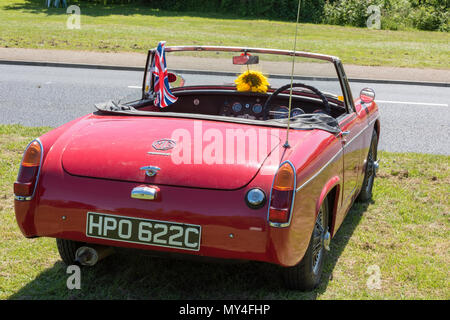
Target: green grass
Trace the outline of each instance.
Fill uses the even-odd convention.
[[[68,16],[62,8],[44,8],[44,0],[2,0],[0,7],[0,47],[45,48],[118,52],[143,52],[156,46],[158,41],[166,40],[168,45],[197,44],[261,47],[284,49],[292,49],[295,29],[294,23],[238,18],[230,16],[195,13],[160,11],[138,4],[110,6],[97,6],[85,3],[81,3],[81,30],[66,30],[66,21]],[[339,56],[345,64],[449,69],[450,34],[441,32],[370,30],[359,28],[323,25],[301,24],[297,49]]]
[[[380,152],[381,166],[374,188],[374,197],[371,204],[355,204],[332,242],[332,249],[325,261],[324,273],[321,285],[315,291],[307,293],[285,290],[281,283],[276,266],[253,262],[242,264],[222,264],[152,258],[146,256],[117,254],[109,257],[96,266],[82,270],[81,290],[67,290],[66,285],[67,277],[66,270],[59,258],[54,239],[48,238],[26,239],[22,236],[15,221],[13,205],[12,185],[15,179],[23,150],[30,140],[49,130],[49,128],[28,128],[17,125],[0,125],[0,299],[250,299],[450,299],[449,271],[450,267],[449,242],[450,208],[449,204],[450,184],[450,156]],[[368,268],[374,265],[379,266],[381,273],[381,289],[370,289],[366,286],[370,276]]]

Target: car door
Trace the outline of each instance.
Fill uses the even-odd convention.
[[[357,195],[359,180],[361,179],[362,169],[364,165],[363,153],[365,135],[363,134],[367,126],[366,112],[362,109],[357,110],[354,105],[353,98],[348,80],[342,65],[338,60],[336,67],[340,78],[344,99],[346,105],[347,113],[338,118],[341,130],[340,139],[342,144],[344,159],[343,169],[344,177],[343,189],[341,201],[345,213]]]
[[[343,163],[344,181],[342,196],[342,202],[343,208],[348,208],[351,204],[356,195],[358,184],[362,170],[362,166],[363,162],[362,158],[362,154],[364,143],[364,136],[361,134],[366,126],[364,116],[355,111],[346,115],[340,124],[342,130],[340,137],[343,149],[344,159]]]

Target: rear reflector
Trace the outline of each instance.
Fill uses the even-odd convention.
[[[289,210],[287,209],[276,209],[271,207],[270,210],[270,222],[281,223],[286,223],[289,219]]]
[[[14,194],[17,196],[23,196],[21,197],[29,196],[32,194],[33,184],[32,182],[27,183],[23,183],[15,182],[14,185]]]

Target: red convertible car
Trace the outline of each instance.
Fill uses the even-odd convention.
[[[254,48],[196,46],[159,47],[149,51],[140,99],[125,103],[108,102],[96,105],[96,111],[57,128],[32,141],[25,150],[14,189],[16,220],[25,237],[55,237],[62,260],[67,264],[93,265],[117,247],[138,249],[160,253],[265,262],[280,265],[287,287],[310,291],[319,284],[326,252],[333,238],[355,200],[369,201],[377,168],[377,147],[380,131],[379,115],[373,90],[364,88],[357,99],[353,97],[342,63],[337,57],[304,52]]]

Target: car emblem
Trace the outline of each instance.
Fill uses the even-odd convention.
[[[155,150],[164,150],[162,151],[173,149],[176,145],[176,141],[175,141],[171,139],[159,139],[161,140],[154,141],[152,145]]]

